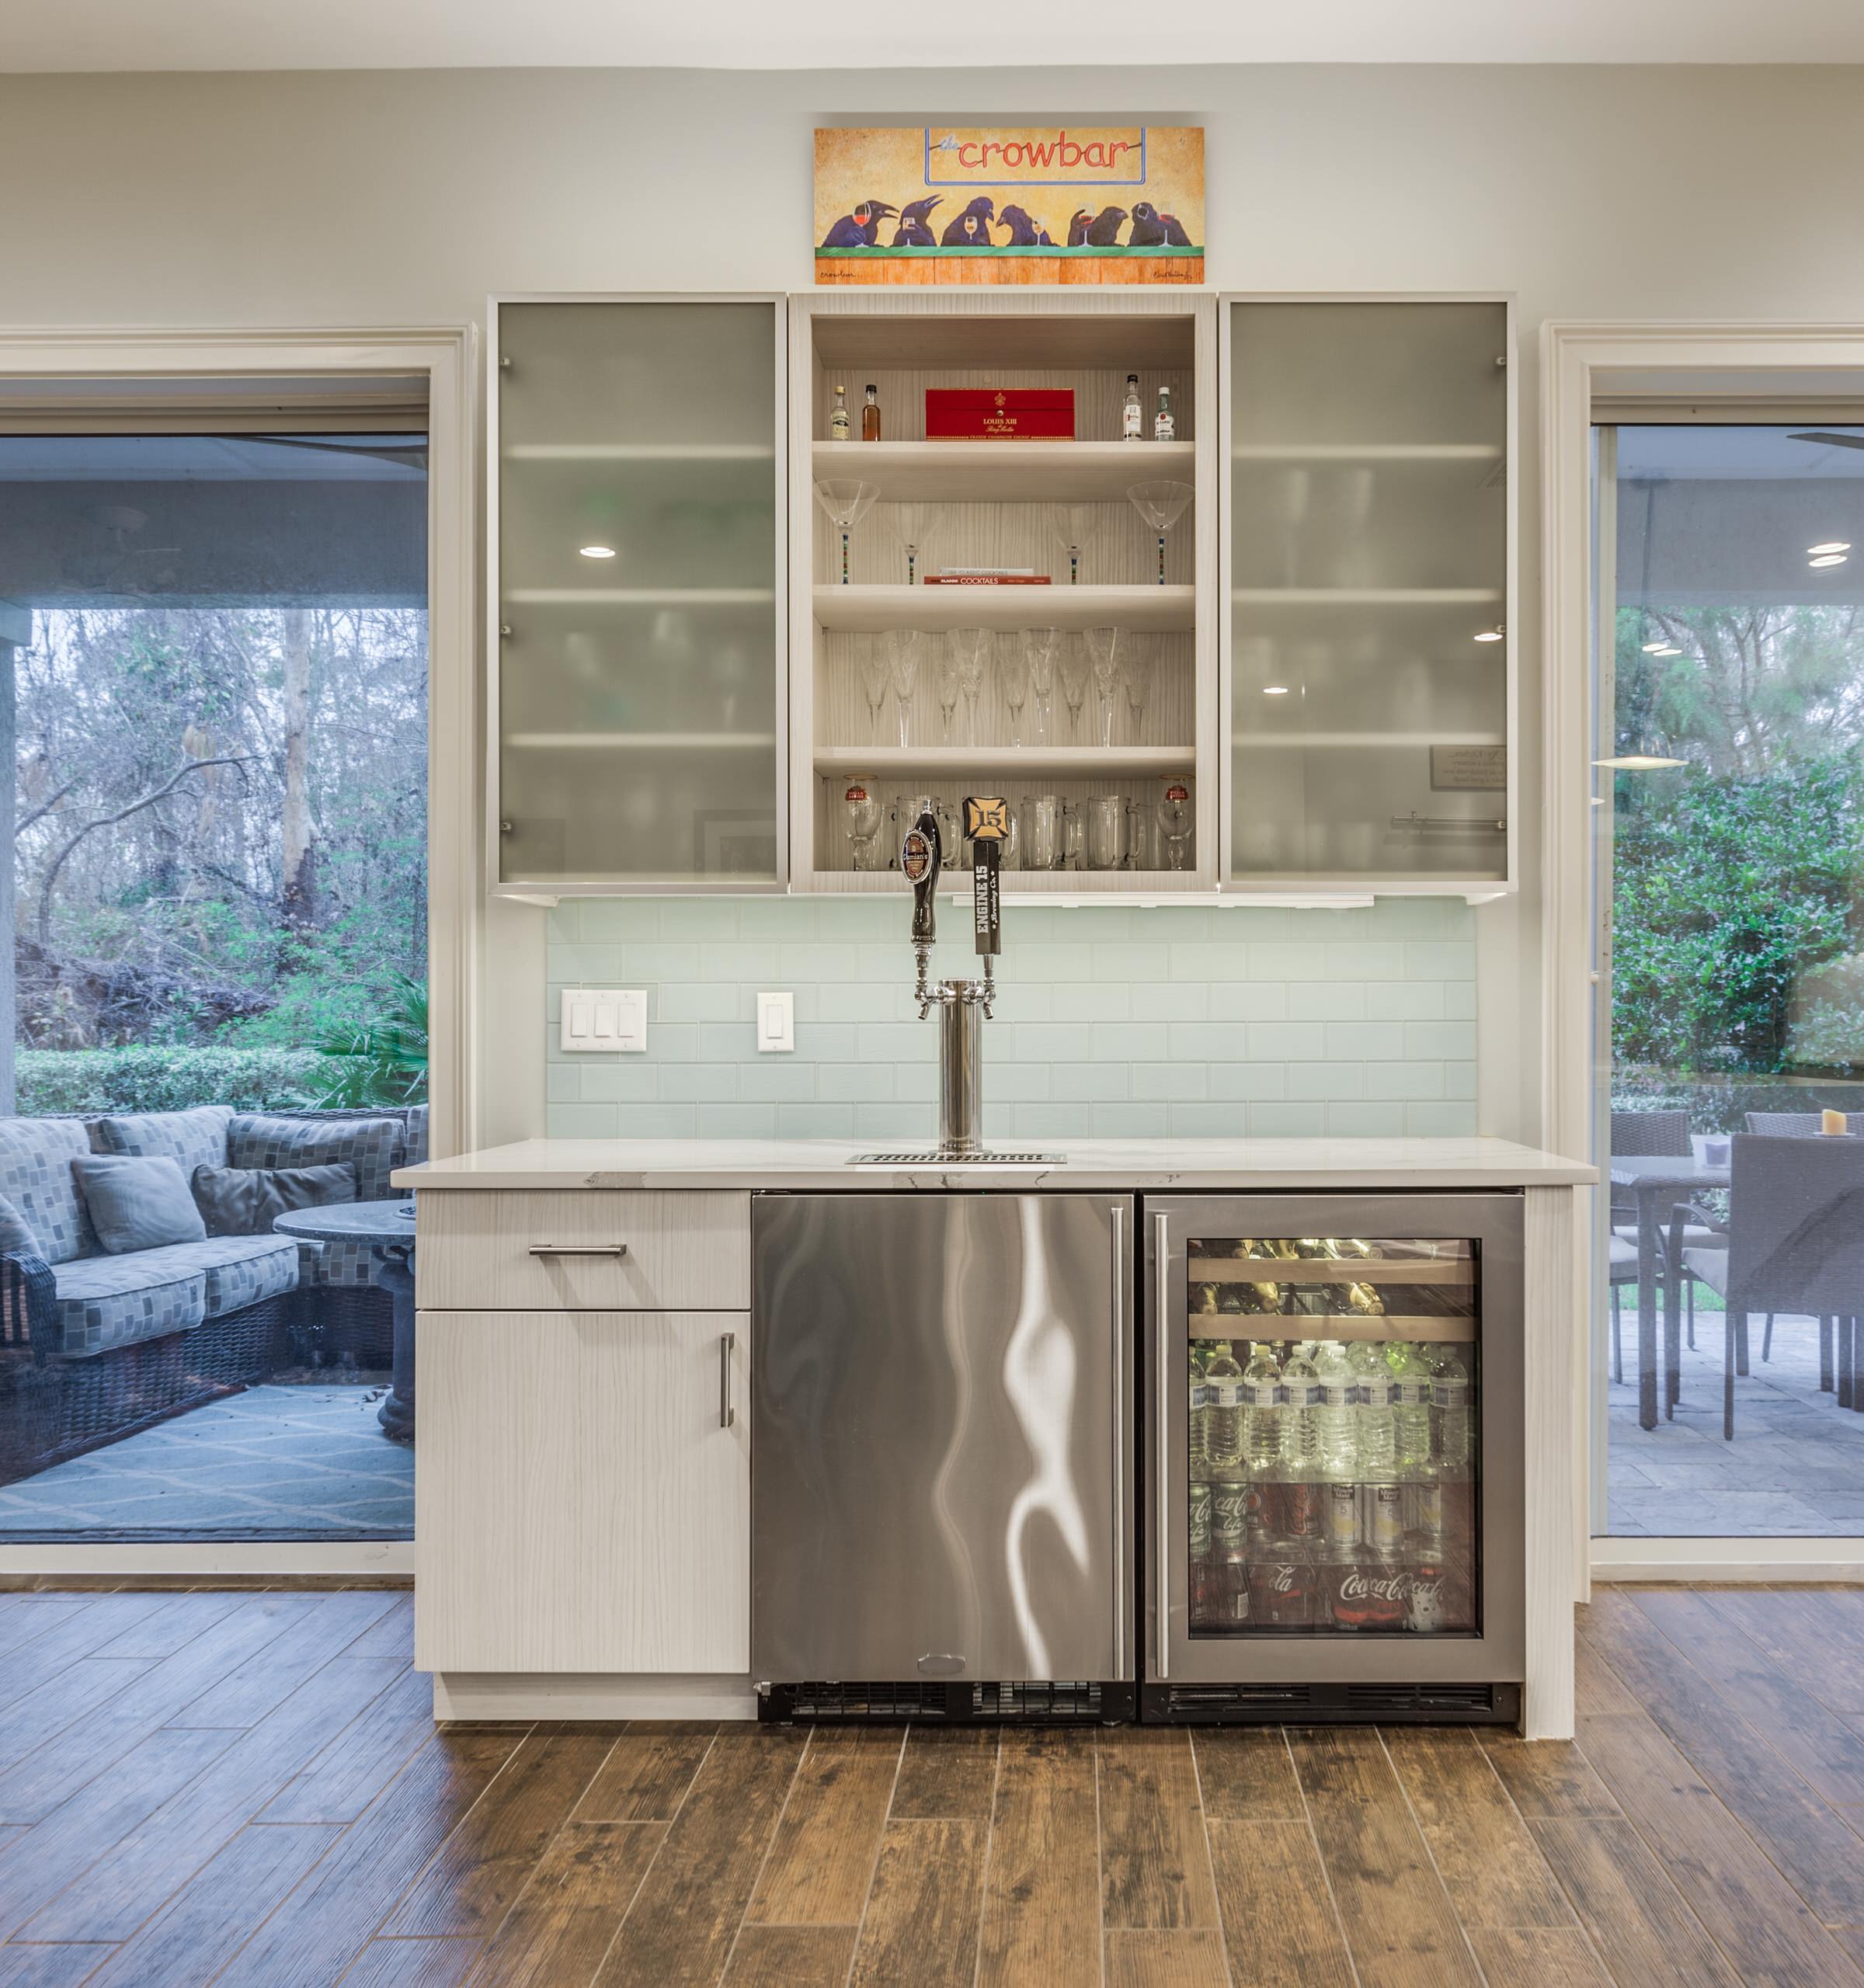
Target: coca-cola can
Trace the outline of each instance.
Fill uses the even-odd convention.
[[[1255,1499],[1254,1486],[1225,1483],[1212,1487],[1212,1527],[1214,1536],[1220,1548],[1242,1543],[1248,1535],[1251,1508]]]
[[[1188,1550],[1193,1559],[1202,1557],[1210,1552],[1213,1531],[1213,1493],[1208,1482],[1192,1482],[1189,1487],[1188,1502]]]
[[[1428,1633],[1448,1627],[1448,1612],[1453,1602],[1449,1593],[1448,1571],[1440,1562],[1425,1561],[1413,1567],[1407,1581],[1405,1627],[1417,1632]]]
[[[1365,1545],[1377,1555],[1396,1553],[1402,1545],[1405,1518],[1405,1486],[1396,1484],[1374,1484],[1364,1486],[1364,1507],[1361,1517],[1361,1535]]]
[[[1325,1486],[1323,1534],[1330,1547],[1341,1552],[1349,1551],[1359,1543],[1361,1527],[1359,1486],[1351,1483],[1332,1482]]]
[[[1247,1548],[1236,1548],[1226,1554],[1221,1561],[1217,1588],[1223,1627],[1232,1629],[1247,1627],[1252,1621],[1251,1569]]]
[[[1322,1532],[1323,1514],[1322,1498],[1323,1486],[1314,1481],[1290,1482],[1279,1486],[1281,1509],[1277,1531],[1282,1537],[1307,1540],[1318,1538]]]
[[[1250,1566],[1250,1619],[1254,1626],[1269,1628],[1306,1627],[1313,1619],[1315,1571],[1295,1541],[1287,1541],[1280,1552],[1255,1559]]]
[[[1329,1587],[1333,1625],[1342,1630],[1377,1632],[1401,1629],[1407,1623],[1408,1577],[1395,1559],[1368,1558],[1341,1565],[1334,1569]]]
[[[1445,1541],[1445,1500],[1441,1481],[1434,1478],[1419,1480],[1409,1487],[1409,1528],[1427,1552],[1440,1554]]]

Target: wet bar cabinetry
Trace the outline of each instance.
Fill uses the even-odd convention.
[[[491,875],[501,893],[891,890],[902,808],[928,794],[953,815],[966,792],[1003,793],[1019,815],[1008,895],[1330,902],[1401,891],[1492,896],[1514,885],[1513,309],[1502,297],[1278,297],[1154,292],[833,292],[794,296],[522,298],[494,304],[491,380]],[[1073,396],[1072,440],[927,440],[927,390],[1064,388]],[[1192,493],[1163,537],[1128,493],[1152,482]],[[854,436],[870,384],[881,408],[881,441],[833,439],[835,389],[844,388]],[[1035,585],[927,585],[943,568],[1022,568]],[[844,534],[819,488],[868,485],[858,516]],[[1127,375],[1139,379],[1143,437],[1121,439]],[[850,790],[867,796],[873,837],[857,850]],[[1169,389],[1176,434],[1153,439],[1160,388]],[[1094,801],[1108,834],[1088,846]],[[961,647],[969,687],[951,688]]]

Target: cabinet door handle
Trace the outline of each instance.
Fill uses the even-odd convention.
[[[1153,1478],[1156,1556],[1156,1663],[1159,1680],[1168,1680],[1170,1650],[1171,1541],[1169,1461],[1172,1423],[1169,1386],[1172,1294],[1167,1214],[1154,1213],[1156,1362],[1154,1379],[1156,1399],[1156,1434]]]
[[[1125,1403],[1126,1270],[1124,1208],[1116,1203],[1111,1209],[1113,1347],[1111,1365],[1111,1388],[1113,1397],[1113,1500],[1114,1526],[1112,1565],[1114,1593],[1113,1644],[1115,1678],[1124,1678],[1127,1667],[1125,1614],[1127,1583],[1125,1547],[1126,1516],[1124,1479],[1125,1468]]]
[[[528,1254],[534,1257],[577,1256],[599,1256],[620,1259],[628,1256],[628,1246],[624,1242],[604,1243],[569,1243],[540,1242],[530,1245]]]
[[[736,1343],[736,1333],[726,1333],[720,1336],[720,1427],[729,1429],[734,1425],[736,1412],[732,1400],[732,1360]]]

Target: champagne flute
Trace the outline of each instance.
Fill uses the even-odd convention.
[[[1033,627],[1021,631],[1021,642],[1035,701],[1034,730],[1038,740],[1046,743],[1049,737],[1056,654],[1060,638],[1059,631],[1052,627]]]
[[[925,640],[923,632],[916,629],[895,629],[889,631],[885,641],[890,679],[897,708],[899,745],[903,748],[909,745],[909,710]]]
[[[879,742],[879,714],[888,694],[890,671],[889,659],[878,638],[869,634],[850,636],[864,695],[870,711],[871,742]]]
[[[1176,481],[1160,481],[1139,483],[1128,488],[1128,497],[1157,535],[1157,582],[1161,586],[1166,584],[1166,536],[1192,501],[1195,492],[1191,485]]]
[[[818,502],[841,534],[841,585],[850,582],[849,541],[853,527],[862,520],[880,495],[878,485],[861,481],[838,480],[816,482],[815,490]]]
[[[1059,652],[1059,664],[1065,701],[1069,713],[1071,738],[1078,738],[1082,709],[1088,679],[1088,665],[1086,655],[1078,638],[1066,638]]]
[[[919,584],[919,564],[929,549],[947,515],[941,506],[930,503],[895,504],[889,507],[888,520],[895,542],[907,556],[906,584]]]
[[[1022,745],[1021,716],[1030,688],[1030,668],[1027,646],[1017,641],[998,655],[998,669],[1004,700],[1010,715],[1011,745],[1019,749]]]
[[[1130,727],[1129,743],[1138,745],[1141,741],[1144,716],[1154,672],[1152,638],[1130,634],[1127,638],[1127,656],[1122,672]]]
[[[949,634],[943,641],[935,644],[934,655],[936,688],[941,714],[943,742],[948,745],[953,742],[954,716],[959,695],[959,673],[956,654]]]
[[[1081,554],[1097,534],[1102,521],[1103,507],[1093,504],[1080,503],[1054,506],[1048,514],[1051,533],[1067,560],[1069,584],[1080,583]]]
[[[1084,638],[1097,697],[1100,718],[1101,745],[1111,747],[1113,724],[1115,693],[1118,686],[1121,649],[1119,630],[1112,625],[1089,627]]]
[[[977,745],[977,703],[993,642],[989,630],[979,627],[965,627],[951,631],[951,641],[960,683],[967,705],[968,744]]]

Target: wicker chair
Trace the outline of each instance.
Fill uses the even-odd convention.
[[[1838,1320],[1837,1361],[1840,1405],[1864,1409],[1864,1391],[1856,1387],[1855,1324],[1864,1308],[1864,1143],[1744,1134],[1733,1139],[1731,1215],[1713,1246],[1686,1247],[1684,1232],[1692,1222],[1718,1229],[1713,1215],[1681,1203],[1671,1211],[1671,1250],[1686,1277],[1703,1282],[1724,1298],[1724,1439],[1733,1436],[1736,1343],[1748,1312],[1757,1310],[1798,1312]]]
[[[1616,1156],[1688,1157],[1692,1151],[1688,1114],[1685,1110],[1636,1111],[1615,1110],[1611,1114],[1611,1153]],[[1621,1267],[1615,1254],[1612,1277],[1613,1380],[1622,1379],[1622,1328],[1618,1288],[1624,1284],[1636,1282],[1636,1204],[1628,1190],[1613,1189],[1609,1219],[1612,1233],[1633,1245],[1629,1276],[1616,1274]],[[1687,1345],[1692,1351],[1695,1346],[1693,1291],[1685,1284],[1685,1329]],[[1660,1234],[1660,1276],[1667,1282],[1671,1273],[1667,1224]],[[1693,1232],[1691,1240],[1703,1245],[1713,1240],[1710,1231]],[[1744,1341],[1740,1350],[1741,1372],[1747,1372],[1747,1351]]]
[[[1745,1130],[1751,1134],[1779,1137],[1814,1137],[1824,1135],[1822,1112],[1803,1113],[1749,1111],[1744,1114]],[[1835,1385],[1832,1355],[1832,1337],[1836,1322],[1826,1317],[1819,1318],[1821,1392],[1833,1392]],[[1775,1315],[1770,1312],[1765,1315],[1761,1358],[1763,1364],[1770,1361]],[[1848,1397],[1841,1405],[1852,1406]]]

